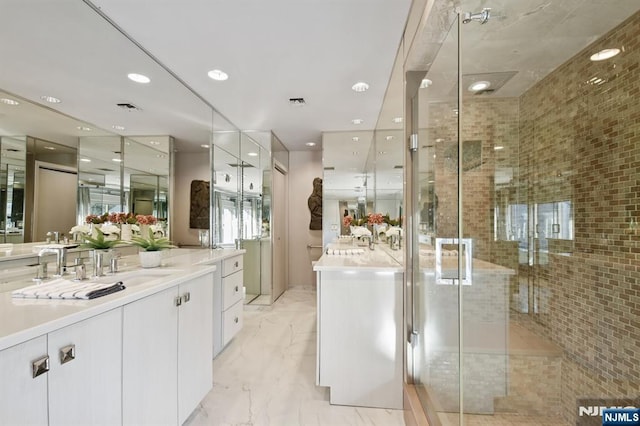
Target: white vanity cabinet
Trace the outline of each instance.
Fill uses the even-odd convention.
[[[218,265],[219,279],[214,280],[216,283],[214,291],[213,303],[214,307],[214,316],[213,345],[214,357],[218,355],[222,350],[241,329],[243,324],[243,255],[237,255],[220,261]]]
[[[59,425],[82,424],[107,425],[121,423],[121,340],[122,324],[121,309],[115,309],[1,351],[0,362],[2,369],[0,384],[0,424],[40,424]]]
[[[0,424],[4,425],[25,424],[33,424],[40,425],[47,424],[47,374],[42,374],[34,378],[32,364],[38,360],[44,360],[47,356],[47,336],[42,336],[0,351],[0,389]]]
[[[212,387],[212,335],[213,313],[212,306],[214,274],[210,273],[193,280],[124,306],[123,317],[123,424],[182,424]]]

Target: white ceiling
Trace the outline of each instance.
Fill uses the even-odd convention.
[[[228,1],[216,0],[97,0],[93,2],[77,0],[3,0],[0,18],[0,38],[13,42],[0,44],[0,88],[40,104],[42,94],[61,98],[62,103],[48,106],[98,127],[126,136],[169,134],[175,136],[178,148],[194,150],[208,142],[212,116],[208,103],[229,119],[214,117],[214,129],[273,130],[289,150],[306,149],[305,142],[321,142],[321,131],[352,130],[351,118],[363,118],[367,128],[374,128],[410,7],[410,0],[272,0],[268,2],[253,0]],[[216,67],[231,75],[227,82],[217,82],[207,77],[207,72]],[[151,84],[142,85],[129,81],[125,76],[132,71],[152,78]],[[355,93],[350,87],[358,81],[366,81],[371,87],[366,93]],[[172,73],[160,66],[112,25],[117,26]],[[116,107],[122,101],[138,106],[142,111],[129,112]],[[306,99],[305,107],[290,107],[289,97]],[[177,82],[174,76],[186,83],[198,96]],[[98,7],[111,23],[90,7]],[[126,130],[113,130],[112,125],[122,125]]]

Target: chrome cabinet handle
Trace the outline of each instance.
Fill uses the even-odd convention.
[[[237,286],[235,286],[235,292],[237,293],[239,291],[239,287]]]
[[[60,349],[59,356],[60,354],[60,364],[64,364],[71,361],[75,359],[75,345],[69,345]]]
[[[45,356],[32,362],[32,377],[35,378],[49,371],[49,356]]]
[[[190,292],[186,292],[182,297],[184,303],[186,303],[190,301]]]
[[[178,307],[182,305],[182,297],[179,296],[174,299],[175,303],[175,307],[176,306]]]
[[[234,320],[235,323],[238,323],[239,321],[238,317],[235,317]]]
[[[236,260],[234,266],[237,268],[239,266],[239,262],[237,261]]]

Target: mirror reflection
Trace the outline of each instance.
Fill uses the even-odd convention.
[[[0,137],[0,211],[2,215],[0,222],[0,243],[20,243],[24,241],[24,210],[25,188],[26,142],[26,137]]]

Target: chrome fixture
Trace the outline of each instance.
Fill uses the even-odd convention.
[[[65,273],[66,267],[67,249],[63,247],[53,248],[50,247],[41,249],[38,254],[39,260],[39,264],[43,264],[42,257],[46,254],[56,254],[56,271],[53,277],[60,277]],[[42,274],[43,276],[40,278],[46,278],[46,267],[43,267],[41,271],[40,268],[38,275]]]
[[[482,12],[475,13],[465,12],[462,22],[466,24],[472,21],[477,21],[484,25],[489,19],[490,17],[490,8],[483,8]]]

